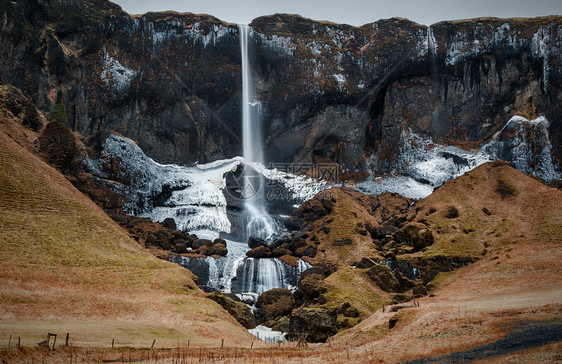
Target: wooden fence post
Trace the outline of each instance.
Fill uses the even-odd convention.
[[[221,348],[224,348],[224,339],[222,339],[221,344]]]
[[[111,347],[114,348],[114,343],[115,339],[113,337]]]
[[[20,347],[21,341],[20,342],[20,338],[18,335],[18,342],[17,347]]]
[[[153,349],[155,344],[155,340],[156,341],[154,338],[152,345],[151,344],[151,349]]]
[[[9,348],[11,345],[12,334],[11,336],[10,334],[8,346]]]
[[[65,342],[65,346],[68,346],[69,344],[69,333],[67,333],[66,336]]]

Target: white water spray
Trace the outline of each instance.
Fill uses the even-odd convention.
[[[432,74],[435,73],[437,66],[436,68],[437,46],[432,27],[428,25],[427,30],[427,34],[428,54],[431,65],[431,70]]]
[[[265,207],[264,177],[253,168],[258,164],[264,164],[260,116],[259,112],[261,104],[255,98],[255,92],[251,73],[249,57],[249,43],[250,29],[248,25],[239,25],[242,68],[242,121],[243,143],[243,155],[247,167],[243,175],[243,196],[245,200],[245,209],[248,215],[246,227],[246,238],[254,237],[266,239],[272,236],[276,231],[276,223],[268,214]]]

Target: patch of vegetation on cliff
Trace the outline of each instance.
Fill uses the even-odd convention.
[[[382,308],[383,304],[387,304],[391,301],[384,292],[379,288],[367,277],[365,269],[360,269],[348,266],[341,268],[324,280],[327,287],[327,291],[324,295],[328,301],[321,306],[328,308],[336,308],[340,307],[347,302],[352,304],[358,310],[360,319],[364,319],[379,309]]]

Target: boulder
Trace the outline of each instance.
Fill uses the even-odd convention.
[[[218,291],[215,291],[206,297],[216,302],[224,308],[230,314],[241,324],[247,329],[251,329],[256,327],[256,324],[254,316],[251,310],[247,305],[231,296],[222,293]]]
[[[300,257],[307,256],[313,258],[316,256],[317,252],[317,248],[311,245],[306,245],[295,250],[294,254],[296,257]]]
[[[456,218],[459,216],[459,212],[457,208],[454,206],[449,206],[446,211],[445,213],[445,217],[451,219]]]
[[[266,320],[275,319],[290,314],[295,304],[295,299],[290,291],[285,288],[276,288],[265,292],[260,296],[257,302],[257,306],[259,307],[260,311]]]
[[[252,249],[256,248],[260,246],[264,246],[267,247],[267,244],[265,240],[259,238],[251,237],[250,237],[248,241],[248,246]]]
[[[226,241],[224,239],[220,238],[216,238],[213,242],[213,245],[220,244],[226,247],[227,245]]]
[[[424,296],[428,294],[427,289],[422,285],[416,285],[413,290],[413,294],[415,297],[419,297]]]
[[[387,225],[380,227],[375,228],[371,228],[368,224],[366,227],[369,232],[374,239],[382,239],[386,237],[388,235],[393,235],[398,230],[395,226]]]
[[[208,246],[212,246],[213,244],[214,243],[210,240],[206,239],[199,239],[195,241],[195,246],[197,247]]]
[[[271,251],[272,257],[276,257],[274,258],[280,257],[286,255],[290,255],[291,253],[291,251],[287,249],[283,248],[276,248]]]
[[[393,274],[391,270],[387,265],[381,264],[376,264],[367,271],[368,277],[383,290],[387,292],[401,292],[401,288],[399,282]]]
[[[279,318],[273,326],[272,328],[274,331],[278,331],[286,333],[288,333],[290,328],[290,320],[288,317],[284,316],[280,318]]]
[[[188,251],[187,247],[185,243],[178,243],[180,244],[176,244],[174,247],[175,252],[179,254],[183,254],[188,253]]]
[[[175,220],[172,218],[166,218],[162,223],[162,225],[168,229],[173,230],[177,230],[177,226]]]
[[[285,227],[290,231],[295,231],[300,230],[301,226],[305,223],[304,222],[301,217],[296,216],[292,216],[287,219],[284,222]]]
[[[324,276],[320,274],[308,274],[300,279],[298,286],[299,291],[306,299],[311,300],[326,292],[327,290],[326,284],[323,280]]]
[[[253,258],[269,258],[271,257],[271,253],[268,247],[264,246],[259,246],[253,249],[252,249],[246,253],[247,256]]]
[[[369,258],[362,258],[361,261],[356,264],[356,267],[362,269],[366,269],[370,268],[376,264],[377,264],[373,259]]]
[[[419,224],[409,224],[398,230],[394,235],[394,239],[399,243],[408,245],[413,247],[417,252],[428,246],[432,245],[434,242],[434,238],[432,232],[425,225]]]
[[[308,342],[326,342],[327,339],[337,333],[337,315],[335,311],[331,311],[321,308],[298,308],[300,309],[294,310],[290,318],[288,339],[293,340],[305,337]]]
[[[225,256],[228,254],[228,250],[226,246],[220,243],[216,243],[209,247],[208,252],[207,250],[208,255],[212,255]]]

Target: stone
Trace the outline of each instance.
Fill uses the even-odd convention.
[[[182,254],[188,253],[188,251],[187,247],[185,243],[179,243],[174,246],[174,249],[177,253]]]
[[[298,284],[298,290],[306,299],[311,300],[326,292],[327,290],[326,284],[323,280],[324,276],[320,274],[308,274],[301,278]]]
[[[221,243],[216,243],[209,247],[207,254],[211,256],[214,255],[223,256],[223,257],[227,255],[228,254],[228,250],[226,246]]]
[[[256,248],[260,246],[264,246],[267,247],[267,244],[265,240],[259,238],[251,237],[250,237],[248,241],[248,246],[252,249]]]
[[[307,245],[307,246],[302,247],[295,250],[294,255],[299,258],[305,256],[313,258],[316,256],[317,252],[317,248],[311,245]]]
[[[422,285],[416,285],[413,290],[413,294],[416,298],[424,296],[428,294],[427,289]]]
[[[376,264],[377,264],[373,259],[369,258],[362,258],[360,262],[356,264],[356,267],[362,269],[366,269],[370,268]]]
[[[249,306],[229,296],[218,291],[215,291],[206,297],[216,302],[224,308],[231,315],[243,326],[247,329],[251,329],[256,327],[255,318]]]
[[[289,250],[284,248],[275,248],[277,249],[273,249],[271,252],[272,257],[277,258],[286,255],[290,255],[293,253]]]
[[[331,311],[321,308],[300,308],[293,311],[290,317],[289,332],[288,337],[291,341],[303,337],[305,337],[308,342],[326,342],[328,338],[336,334],[337,332],[337,315],[335,311]]]
[[[267,258],[271,257],[271,253],[269,249],[265,246],[262,245],[250,250],[245,254],[249,257],[254,258]]]
[[[265,292],[258,298],[257,306],[266,319],[277,319],[283,316],[290,314],[295,304],[295,299],[290,291],[285,288],[276,288]]]
[[[166,218],[162,223],[163,226],[170,230],[177,230],[177,226],[175,220],[172,218]]]
[[[453,219],[458,217],[459,216],[459,212],[457,208],[454,206],[449,206],[446,211],[445,213],[445,217],[449,219]]]
[[[399,282],[393,274],[391,270],[387,265],[381,264],[376,264],[367,271],[368,277],[383,290],[386,292],[394,292],[398,293],[402,291],[401,287]]]
[[[274,331],[278,331],[286,333],[288,333],[290,328],[290,321],[289,317],[285,316],[283,316],[276,321],[272,328]]]

